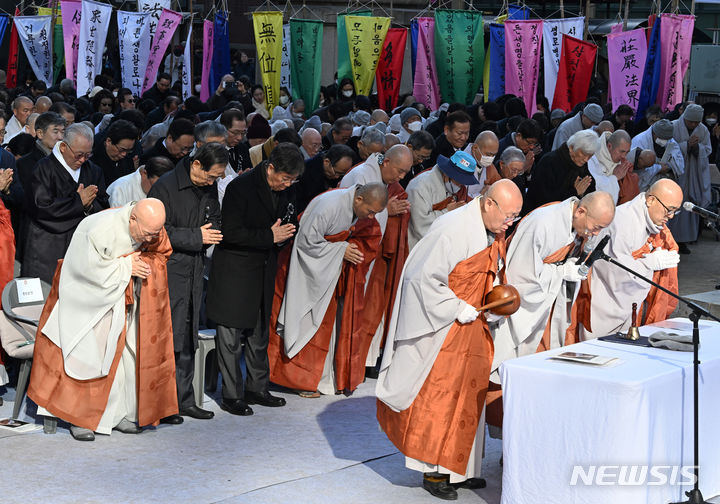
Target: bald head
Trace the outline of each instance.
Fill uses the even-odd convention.
[[[682,188],[674,181],[670,179],[663,178],[655,182],[646,193],[659,197],[668,207],[678,207],[682,204],[683,198]]]
[[[490,186],[487,192],[487,196],[495,200],[502,205],[502,203],[507,203],[511,206],[517,206],[521,207],[523,202],[522,194],[517,185],[509,179],[501,179]]]
[[[353,212],[358,219],[374,217],[374,215],[383,211],[387,205],[388,201],[388,191],[385,185],[380,183],[371,183],[359,186],[356,190],[353,205]]]
[[[400,144],[400,139],[395,135],[391,133],[387,133],[389,134],[385,134],[384,143],[384,147],[386,152],[394,146]]]
[[[580,207],[585,208],[592,217],[597,217],[610,215],[610,221],[614,215],[615,209],[615,205],[612,197],[609,193],[602,191],[594,191],[584,196],[580,201]]]
[[[657,158],[656,153],[652,150],[646,149],[641,151],[638,157],[637,164],[637,169],[643,169],[648,168],[652,166],[656,163]]]
[[[301,138],[302,140],[302,146],[307,153],[309,157],[313,157],[318,154],[322,147],[322,138],[319,132],[313,128],[308,128],[303,131]]]
[[[385,125],[389,122],[389,118],[387,113],[381,109],[377,109],[372,112],[369,125],[375,124],[382,121]]]
[[[405,145],[399,144],[391,147],[386,151],[383,163],[380,167],[383,183],[389,185],[399,181],[408,173],[412,166],[413,162],[413,156],[411,150]]]
[[[613,197],[609,193],[602,191],[595,191],[584,196],[573,213],[572,224],[573,229],[579,236],[587,238],[593,236],[597,236],[601,230],[609,226],[613,219],[615,214],[615,205]]]
[[[489,150],[492,151],[497,152],[499,146],[499,142],[497,137],[494,132],[487,130],[478,134],[476,138],[474,143],[484,152]]]
[[[492,233],[502,233],[506,231],[509,226],[519,214],[522,208],[523,201],[522,194],[515,183],[507,179],[501,179],[490,186],[481,201],[481,212],[485,228]]]
[[[47,112],[52,105],[52,102],[50,98],[46,96],[40,96],[37,100],[35,104],[35,109],[38,114],[43,114],[41,113]]]
[[[147,198],[137,202],[130,215],[130,232],[132,239],[136,242],[149,242],[156,238],[165,224],[166,215],[164,205],[160,200],[153,198]]]
[[[608,132],[613,133],[615,130],[614,126],[611,121],[604,120],[606,121],[602,121],[595,127],[595,131],[600,137],[604,132]]]

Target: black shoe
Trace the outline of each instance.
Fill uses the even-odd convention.
[[[211,419],[214,417],[214,412],[202,409],[194,405],[180,410],[180,416],[188,416],[197,419],[204,419],[202,420]]]
[[[167,424],[178,425],[183,423],[184,419],[179,414],[175,414],[164,418],[160,419],[160,423],[163,424]]]
[[[262,393],[246,392],[245,394],[245,398],[248,404],[256,404],[268,407],[281,407],[286,405],[286,401],[284,398],[271,395],[268,391]]]
[[[379,375],[379,371],[377,367],[366,367],[365,376],[367,378],[373,379],[377,379]]]
[[[457,500],[458,496],[456,489],[448,483],[448,479],[443,479],[440,481],[433,481],[424,476],[423,481],[423,488],[434,496],[444,500]]]
[[[79,427],[71,424],[70,428],[70,432],[72,436],[75,440],[82,441],[94,441],[95,439],[94,432],[88,429]]]
[[[687,243],[678,243],[679,249],[679,253],[682,254],[691,254],[691,251],[688,246]]]
[[[122,419],[119,424],[114,427],[113,430],[116,430],[125,434],[138,434],[142,432],[142,428],[141,428],[136,424],[126,419]]]
[[[244,416],[248,416],[253,415],[253,411],[251,407],[244,401],[240,399],[235,400],[223,400],[220,405],[221,409],[230,413],[234,415]]]
[[[485,488],[487,484],[485,479],[481,478],[470,478],[462,482],[456,483],[451,483],[450,485],[455,488],[463,488],[472,489]]]

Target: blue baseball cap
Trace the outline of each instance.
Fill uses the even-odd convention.
[[[467,186],[480,184],[475,176],[476,162],[473,156],[463,151],[456,151],[450,159],[440,154],[437,160],[437,165],[444,174],[453,180]]]

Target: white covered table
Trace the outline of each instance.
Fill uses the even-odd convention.
[[[507,361],[501,367],[504,412],[502,504],[661,504],[687,500],[683,492],[693,485],[646,484],[650,482],[662,483],[662,478],[649,474],[642,479],[642,466],[693,466],[693,390],[692,353],[617,344],[593,340]],[[720,323],[700,320],[700,489],[706,500],[720,493]],[[572,351],[619,358],[623,362],[613,367],[600,367],[549,360],[550,355]],[[663,325],[676,332],[692,332],[692,323],[686,319],[675,319],[639,329],[642,336],[649,336]],[[607,466],[604,477],[597,476],[598,467],[590,485],[582,478],[576,478],[576,485],[570,485],[575,465],[583,466],[582,476],[591,474],[590,466]],[[668,480],[684,481],[688,479],[680,472],[673,478],[672,469],[655,469]],[[621,485],[612,482],[629,478],[641,484]],[[638,466],[634,477],[632,466]],[[623,470],[617,466],[631,466]]]

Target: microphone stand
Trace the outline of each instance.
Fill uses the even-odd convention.
[[[694,488],[686,493],[688,500],[675,504],[709,504],[703,498],[699,488],[699,368],[699,318],[704,317],[709,318],[720,322],[720,318],[716,317],[697,304],[687,300],[665,288],[653,281],[641,275],[602,252],[598,259],[605,260],[633,275],[652,285],[681,302],[691,309],[691,313],[688,318],[693,322],[693,350],[694,354],[693,363],[694,389],[694,475],[695,477]]]

